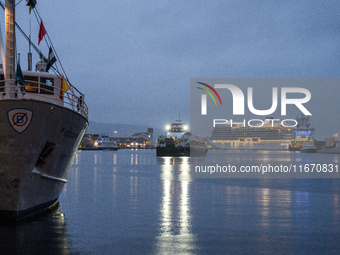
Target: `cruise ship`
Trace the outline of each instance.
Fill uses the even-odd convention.
[[[212,133],[212,136],[210,140],[210,145],[217,149],[249,150],[289,150],[292,140],[292,130],[296,128],[282,126],[281,122],[275,122],[273,117],[267,117],[263,122],[253,126],[245,126],[241,124],[231,126],[226,124],[227,125],[216,125]]]

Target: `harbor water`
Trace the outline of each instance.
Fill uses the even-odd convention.
[[[49,213],[17,224],[1,223],[0,228],[0,254],[340,254],[340,180],[335,178],[316,179],[312,178],[212,178],[208,175],[194,176],[190,173],[195,165],[211,164],[222,161],[237,166],[242,165],[292,163],[311,162],[315,159],[338,165],[340,155],[316,154],[303,154],[290,152],[246,151],[209,151],[206,157],[156,157],[156,150],[120,150],[116,151],[78,151],[68,177],[68,181],[60,195],[60,207]]]

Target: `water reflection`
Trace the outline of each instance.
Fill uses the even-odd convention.
[[[167,254],[171,249],[174,253],[178,248],[178,251],[191,250],[195,250],[195,239],[192,230],[192,214],[190,189],[191,185],[190,176],[189,157],[163,157],[161,158],[157,158],[157,163],[161,165],[162,197],[160,209],[160,237],[157,238],[156,249],[157,249],[156,254]]]
[[[50,212],[23,222],[8,224],[0,224],[0,253],[3,254],[69,254],[69,244],[64,217],[59,206]]]
[[[117,165],[117,154],[115,154],[117,153],[113,154],[113,165]]]
[[[214,151],[207,157],[156,157],[155,152],[122,150],[117,152],[78,152],[63,194],[63,209],[67,208],[68,226],[71,230],[70,239],[73,245],[80,244],[83,252],[108,254],[123,253],[170,254],[197,253],[206,254],[211,251],[216,254],[235,253],[241,249],[245,255],[259,253],[272,254],[279,250],[287,254],[298,244],[306,242],[315,244],[320,234],[332,232],[340,233],[340,197],[339,180],[283,179],[239,179],[217,178],[193,178],[190,174],[190,166],[222,162],[230,162],[250,165],[261,162],[265,157],[271,165],[280,162],[314,160],[311,156],[297,153],[227,152]],[[323,236],[323,243],[317,243],[318,247],[330,247],[336,243]],[[338,157],[323,155],[327,160],[331,159],[335,161]],[[305,249],[302,253],[308,254],[312,250]],[[316,233],[313,237],[310,233]]]
[[[292,207],[292,192],[288,190],[281,190],[262,188],[258,188],[256,196],[257,197],[256,201],[258,201],[259,207],[258,206],[259,223],[263,231],[267,231],[272,230],[276,228],[283,228],[287,230],[291,230],[293,222],[293,217],[291,209]]]
[[[333,203],[332,218],[334,223],[333,226],[333,231],[337,232],[338,233],[340,229],[340,213],[339,198],[339,194],[333,194]]]

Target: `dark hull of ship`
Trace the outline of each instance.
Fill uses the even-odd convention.
[[[14,100],[0,100],[0,204],[0,219],[21,219],[36,214],[52,207],[58,204],[58,198],[64,186],[75,155],[84,134],[88,125],[88,121],[80,114],[64,107],[45,102],[33,100]],[[32,110],[33,114],[30,124],[24,132],[18,133],[10,124],[7,114],[11,109],[17,109],[19,108]]]
[[[78,149],[81,150],[102,150],[117,151],[118,149],[118,147],[107,147],[103,148],[99,147],[101,148],[95,147],[82,147]]]
[[[300,151],[301,147],[302,144],[298,144],[300,145],[289,145],[289,151]]]
[[[207,148],[202,147],[184,146],[177,146],[177,147],[170,145],[166,145],[165,147],[157,146],[156,148],[156,152],[157,156],[169,156],[173,157],[182,156],[205,156],[207,153]]]
[[[114,151],[118,150],[118,147],[114,146],[98,146],[97,149],[100,150],[107,150]]]
[[[316,153],[317,152],[316,148],[301,148],[300,151],[302,153]]]

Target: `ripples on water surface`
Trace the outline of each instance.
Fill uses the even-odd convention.
[[[1,244],[0,250],[16,254],[181,254],[340,254],[340,183],[338,179],[256,179],[192,178],[189,166],[212,163],[222,159],[230,163],[249,163],[308,162],[317,156],[337,164],[339,155],[320,155],[278,152],[237,152],[209,151],[207,157],[157,158],[155,150],[120,150],[115,152],[109,151],[82,151],[77,154],[66,185],[60,197],[62,215],[59,211],[16,225],[0,225]]]

